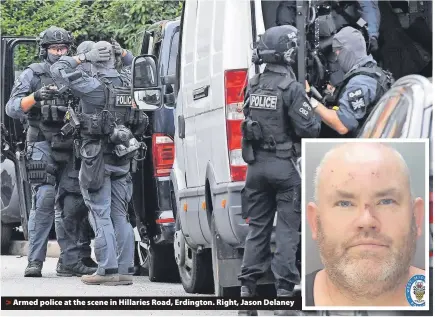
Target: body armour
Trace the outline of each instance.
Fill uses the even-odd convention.
[[[390,88],[394,82],[394,80],[391,73],[384,70],[378,66],[371,63],[369,63],[363,66],[365,67],[360,67],[348,73],[344,76],[343,82],[339,85],[334,93],[335,98],[335,104],[337,104],[340,99],[345,91],[345,87],[352,78],[359,75],[363,75],[368,76],[375,79],[377,83],[376,93],[375,97],[371,103],[367,107],[367,115],[359,121],[364,122],[368,117],[373,109],[373,108],[381,98]]]
[[[131,88],[129,80],[121,76],[112,78],[104,77],[97,77],[105,87],[104,103],[98,109],[94,105],[90,106],[85,103],[81,103],[81,113],[80,117],[82,134],[85,136],[97,136],[110,135],[116,125],[124,125],[128,127],[132,130],[148,122],[147,117],[142,110],[132,107]]]
[[[64,94],[53,100],[44,100],[35,104],[28,113],[27,118],[29,126],[27,134],[27,141],[31,142],[44,141],[44,140],[51,141],[53,137],[53,135],[58,133],[64,124],[64,117],[66,112],[69,98],[68,94]],[[36,91],[45,86],[56,85],[50,74],[49,69],[49,65],[46,63],[33,63],[29,67],[35,75],[31,82],[31,87],[32,91]]]
[[[269,73],[265,73],[254,76],[250,81],[247,90],[249,101],[249,106],[248,119],[243,122],[243,136],[248,140],[252,140],[252,145],[255,150],[264,150],[274,152],[281,158],[290,158],[292,146],[291,128],[288,116],[288,111],[284,105],[283,92],[287,90],[294,79]]]

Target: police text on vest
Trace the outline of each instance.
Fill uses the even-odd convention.
[[[252,94],[251,93],[250,100],[250,107],[252,108],[259,109],[272,110],[276,110],[277,100],[277,96],[260,95]]]

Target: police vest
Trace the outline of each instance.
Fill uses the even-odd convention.
[[[79,117],[80,117],[82,137],[110,135],[116,125],[124,125],[135,133],[137,128],[139,133],[148,123],[148,118],[142,110],[132,107],[133,103],[131,96],[131,82],[129,77],[121,73],[119,77],[111,78],[97,75],[97,79],[104,85],[104,96],[100,106],[97,110],[94,105],[92,107],[82,102],[80,104],[82,112]]]
[[[46,140],[51,141],[54,134],[58,133],[64,124],[64,118],[68,101],[70,97],[66,93],[52,100],[46,100],[36,103],[27,114],[27,120],[30,127],[28,131],[28,141],[41,141]],[[31,87],[34,92],[45,86],[55,85],[55,83],[51,76],[48,63],[33,63],[29,67],[35,75],[31,82]]]
[[[384,94],[389,90],[394,81],[391,73],[386,71],[379,67],[375,65],[371,67],[370,66],[360,67],[352,71],[345,75],[343,81],[337,88],[334,94],[336,97],[336,104],[342,96],[345,90],[347,83],[354,77],[360,75],[364,75],[373,78],[377,81],[377,85],[375,98],[372,101],[367,107],[367,111],[365,117],[360,120],[360,121],[364,122],[370,113],[373,108]]]
[[[287,90],[294,79],[283,75],[273,75],[271,72],[266,74],[260,74],[256,75],[250,80],[248,89],[249,103],[249,115],[253,122],[258,122],[261,129],[262,139],[253,142],[254,149],[259,149],[277,152],[278,150],[281,154],[278,156],[283,157],[281,152],[286,152],[286,157],[290,157],[292,147],[291,128],[286,108],[284,105],[283,92]]]

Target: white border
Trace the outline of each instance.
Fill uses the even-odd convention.
[[[302,303],[302,309],[308,311],[392,311],[429,311],[429,299],[432,294],[429,294],[430,277],[429,276],[429,248],[428,237],[430,236],[429,229],[429,139],[390,139],[386,138],[370,139],[322,139],[304,139],[302,141],[302,158],[301,167],[302,171],[301,180],[301,212],[301,262],[301,281]],[[305,175],[305,162],[304,157],[306,143],[352,143],[350,142],[369,143],[425,143],[425,176],[425,194],[424,198],[425,212],[425,252],[426,256],[425,261],[425,278],[427,291],[425,295],[425,300],[427,304],[423,307],[409,306],[321,306],[306,306],[305,299],[305,245],[306,211],[305,186],[306,182]]]

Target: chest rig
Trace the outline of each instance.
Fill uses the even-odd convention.
[[[252,142],[253,150],[263,150],[277,153],[277,157],[284,158],[290,158],[292,153],[292,141],[290,131],[290,124],[287,113],[287,109],[284,105],[283,95],[284,91],[288,89],[294,79],[283,75],[278,75],[274,73],[264,73],[255,75],[250,81],[247,90],[248,104],[248,117],[242,124],[243,137],[247,140]]]
[[[27,133],[27,141],[33,142],[46,140],[51,142],[53,135],[58,134],[64,123],[64,119],[70,97],[69,93],[65,93],[52,100],[44,100],[36,103],[27,114],[27,120],[29,125],[29,129]],[[45,63],[34,63],[28,67],[33,71],[34,76],[31,82],[31,87],[34,92],[45,86],[56,85],[49,71],[49,64]]]
[[[334,99],[336,105],[345,92],[345,88],[349,81],[356,76],[363,75],[370,77],[376,80],[377,84],[376,90],[375,97],[370,103],[367,107],[367,111],[365,117],[359,121],[365,122],[365,121],[377,103],[381,98],[390,88],[394,82],[394,78],[390,72],[384,70],[378,66],[373,63],[369,62],[369,63],[350,72],[345,75],[343,81],[337,88],[334,93]]]

